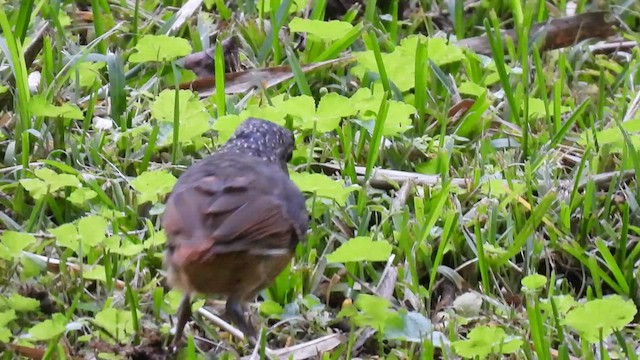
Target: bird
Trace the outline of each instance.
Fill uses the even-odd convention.
[[[170,287],[181,290],[184,294],[179,308],[173,345],[177,347],[186,324],[191,315],[191,297],[196,294],[226,296],[225,314],[254,346],[257,340],[257,331],[244,316],[244,306],[272,283],[292,259],[297,245],[304,242],[309,223],[304,194],[289,177],[287,164],[291,159],[295,145],[293,132],[271,121],[249,117],[240,124],[229,139],[217,151],[192,165],[179,178],[167,199],[162,217],[162,225],[167,238],[164,260],[167,270],[167,281]]]

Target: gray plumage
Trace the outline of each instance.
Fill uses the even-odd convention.
[[[270,121],[254,118],[249,118],[241,123],[232,136],[216,153],[233,152],[251,155],[270,162],[279,164],[288,162],[291,158],[292,152],[295,146],[293,133],[287,129]]]
[[[185,322],[190,315],[190,294],[227,295],[226,313],[250,339],[256,336],[255,328],[244,318],[241,305],[255,297],[259,291],[269,286],[273,280],[286,266],[293,256],[296,245],[304,239],[309,223],[304,196],[288,176],[287,165],[294,148],[294,137],[292,132],[272,122],[251,118],[243,122],[236,130],[234,134],[218,151],[190,167],[178,180],[167,202],[163,218],[163,227],[168,239],[165,261],[168,267],[168,281],[171,286],[182,289],[185,293],[180,312],[175,338],[180,339]]]

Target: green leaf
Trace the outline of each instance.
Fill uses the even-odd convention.
[[[352,319],[358,315],[359,313],[357,308],[353,305],[349,305],[345,306],[342,306],[341,310],[340,311],[335,317],[339,319],[344,318],[348,318]]]
[[[41,168],[34,171],[34,174],[39,178],[43,180],[46,184],[50,186],[50,191],[53,192],[65,187],[78,187],[82,185],[75,175],[67,174],[59,174],[50,169],[46,168]]]
[[[357,110],[352,107],[351,108],[350,99],[336,93],[329,93],[321,98],[317,108],[316,114],[313,116],[305,118],[299,124],[298,128],[304,130],[313,128],[315,123],[316,130],[322,133],[332,131],[338,128],[340,123],[341,118],[353,116],[357,114]]]
[[[20,179],[19,182],[22,187],[29,192],[32,197],[37,200],[48,193],[48,189],[47,184],[43,181],[39,179]]]
[[[277,100],[273,103],[278,105],[278,110],[286,113],[294,117],[294,127],[303,130],[310,130],[315,128],[317,132],[324,133],[335,130],[339,125],[341,118],[357,114],[357,110],[352,108],[349,99],[336,93],[330,93],[322,97],[316,111],[315,101],[311,96],[304,95],[292,97],[279,103]]]
[[[65,316],[61,313],[53,314],[52,319],[46,320],[36,325],[29,330],[29,335],[35,340],[39,341],[52,339],[62,334],[66,330],[67,320]]]
[[[315,193],[318,197],[330,199],[334,200],[338,205],[343,206],[345,205],[349,193],[355,190],[358,186],[354,185],[346,187],[343,180],[334,180],[327,176],[322,174],[312,173],[290,173],[291,180],[304,192]]]
[[[180,143],[188,142],[201,135],[210,129],[209,120],[210,116],[197,96],[189,90],[179,90],[179,122],[180,120],[179,139]],[[150,108],[152,116],[161,124],[161,132],[158,139],[158,144],[162,146],[172,145],[173,139],[174,104],[175,90],[163,90],[152,104]]]
[[[305,9],[309,0],[293,0],[288,13],[293,13],[301,11]],[[271,13],[271,0],[259,0],[255,2],[257,10],[263,9],[265,13]]]
[[[101,360],[125,360],[126,358],[118,354],[114,354],[101,352],[102,353],[98,353],[97,358]]]
[[[21,256],[23,250],[33,244],[37,242],[34,236],[30,234],[12,231],[5,231],[0,237],[0,257],[9,260],[15,257]]]
[[[47,194],[55,192],[66,187],[80,187],[81,183],[75,175],[67,174],[59,174],[48,168],[41,168],[34,171],[34,173],[38,179],[21,179],[20,183],[30,194],[34,199],[38,199]]]
[[[35,311],[40,308],[40,302],[37,300],[32,298],[26,297],[16,293],[12,293],[10,297],[3,299],[9,307],[18,312],[24,312]]]
[[[359,326],[370,326],[383,333],[389,327],[399,328],[403,325],[399,314],[391,309],[390,310],[391,305],[388,299],[377,296],[365,294],[360,294],[356,299],[355,305],[360,311],[350,318]]]
[[[578,304],[572,296],[568,295],[559,295],[553,297],[559,317],[563,317],[574,307],[578,305]],[[552,314],[553,310],[549,299],[540,299],[540,308],[548,314]]]
[[[358,110],[353,108],[351,99],[348,98],[337,93],[328,93],[321,98],[317,109],[317,115],[323,117],[347,117],[352,116],[357,114]]]
[[[274,106],[268,105],[263,106],[253,105],[247,107],[244,111],[240,113],[240,118],[243,120],[249,117],[253,117],[271,121],[279,125],[284,126],[286,123],[285,118],[287,113],[281,109],[279,105],[283,101],[278,102],[277,97],[273,99],[273,104],[278,104],[278,108]]]
[[[117,340],[124,340],[128,337],[134,334],[133,321],[133,317],[131,311],[122,310],[111,307],[107,307],[95,315],[95,323],[101,326],[111,334],[116,337]],[[113,340],[109,337],[105,336],[104,339],[111,341]]]
[[[283,313],[284,309],[276,302],[272,300],[265,300],[260,306],[260,313],[265,316],[270,317],[268,316],[280,315]]]
[[[389,107],[383,130],[383,135],[389,137],[399,135],[412,128],[412,121],[410,116],[414,114],[417,110],[412,105],[390,99],[388,102]]]
[[[365,236],[360,236],[349,240],[343,244],[331,254],[327,255],[327,261],[330,263],[339,263],[354,262],[369,261],[373,262],[378,261],[387,261],[392,251],[392,247],[387,241],[374,241],[371,237]]]
[[[11,331],[8,328],[0,327],[0,342],[7,343],[9,342],[12,335]]]
[[[309,34],[311,39],[315,38],[322,40],[331,41],[340,39],[354,27],[349,23],[337,20],[329,21],[325,21],[306,19],[296,17],[291,20],[288,25],[290,31],[294,33],[305,32]]]
[[[21,267],[22,266],[20,274],[20,279],[23,281],[34,278],[39,275],[45,270],[46,266],[45,264],[39,263],[33,259],[27,256],[23,256],[20,260]]]
[[[166,243],[167,239],[164,230],[160,230],[162,231],[157,231],[153,233],[151,237],[149,237],[145,242],[144,240],[143,246],[146,250],[154,246],[160,246]]]
[[[177,180],[172,174],[165,170],[159,170],[155,171],[148,171],[141,174],[131,182],[131,186],[138,192],[138,204],[142,204],[148,201],[153,202],[158,202],[161,197],[171,192]]]
[[[79,85],[84,88],[89,88],[93,86],[97,82],[98,84],[102,83],[100,76],[100,70],[105,67],[105,62],[82,62],[77,65],[79,76]]]
[[[86,249],[94,247],[102,242],[106,237],[105,233],[107,229],[108,223],[106,219],[97,215],[91,215],[80,219],[78,223],[78,232],[80,236],[82,246]]]
[[[80,249],[80,237],[77,230],[76,226],[70,223],[67,223],[53,229],[49,229],[49,232],[56,237],[56,245],[70,249],[79,254]]]
[[[389,137],[401,134],[411,128],[412,121],[410,116],[417,111],[412,105],[393,100],[387,101],[389,107],[383,130],[383,135]],[[384,93],[381,85],[376,85],[373,92],[367,88],[361,88],[350,98],[351,106],[354,110],[357,110],[359,118],[373,122],[377,116]],[[373,132],[373,126],[368,131]]]
[[[105,270],[104,266],[100,265],[94,265],[91,267],[85,267],[82,274],[85,279],[91,280],[95,280],[103,282],[106,282],[106,277]]]
[[[599,144],[599,146],[610,145],[612,151],[620,152],[624,149],[625,145],[624,135],[619,127],[615,126],[599,131],[595,135]],[[622,123],[622,127],[630,136],[634,147],[639,148],[640,146],[640,135],[640,117],[639,117],[632,120]],[[581,145],[585,145],[588,143],[594,143],[593,132],[590,128],[583,132],[579,141],[577,142]]]
[[[0,327],[4,327],[12,321],[16,319],[16,317],[17,319],[14,308],[3,312],[0,312]]]
[[[314,98],[305,94],[300,96],[295,96],[288,99],[279,104],[277,109],[295,117],[301,118],[310,117],[315,115],[315,111],[316,105]]]
[[[483,194],[487,195],[491,195],[494,197],[499,197],[507,195],[521,195],[527,190],[525,183],[512,182],[513,189],[509,189],[509,185],[507,181],[502,179],[498,179],[492,178],[487,181],[483,182],[480,189]]]
[[[470,95],[478,97],[484,94],[487,90],[486,88],[475,83],[466,81],[467,82],[463,82],[459,87],[458,85],[458,90],[461,94]]]
[[[398,327],[390,325],[385,330],[384,339],[405,341],[417,343],[422,343],[424,339],[428,337],[433,331],[433,326],[430,320],[420,313],[413,311],[409,312],[405,311],[401,311],[399,314],[402,326]]]
[[[175,315],[177,312],[184,295],[183,293],[177,290],[171,290],[165,294],[164,298],[163,309],[167,314],[171,315]]]
[[[427,44],[427,49],[428,59],[432,61],[439,66],[461,61],[465,58],[461,48],[455,45],[448,44],[446,39],[432,37],[428,38],[423,35],[411,35],[401,41],[400,45],[395,47],[394,52],[382,54],[383,63],[389,78],[398,88],[402,93],[411,89],[415,86],[415,64],[417,44],[419,42]],[[363,52],[356,52],[355,56],[358,61],[358,65],[352,68],[352,73],[362,79],[367,71],[378,73],[378,67],[372,50]]]
[[[136,255],[144,250],[143,244],[138,244],[131,242],[127,237],[121,237],[117,235],[113,235],[104,241],[105,246],[110,252],[122,255],[127,257],[131,257]]]
[[[237,115],[226,115],[221,117],[217,118],[213,124],[212,128],[218,132],[218,142],[223,143],[227,141],[233,134],[237,128],[245,119],[244,119]]]
[[[498,327],[479,326],[473,329],[469,334],[467,340],[461,340],[452,342],[453,349],[459,355],[468,358],[473,358],[477,357],[484,358],[491,354],[508,354],[516,352],[522,345],[523,341],[519,337],[507,336],[503,329]]]
[[[486,131],[492,120],[492,118],[487,111],[492,104],[492,102],[487,95],[487,91],[479,94],[477,98],[465,113],[456,131],[456,135],[465,138],[473,138],[476,134],[480,134]]]
[[[545,276],[538,274],[535,274],[524,277],[521,281],[522,286],[523,286],[530,291],[535,291],[542,288],[546,285],[547,279]]]
[[[613,295],[606,298],[589,301],[575,308],[568,312],[562,323],[575,329],[588,341],[592,343],[599,343],[599,334],[602,330],[602,336],[607,337],[615,330],[621,329],[630,323],[637,312],[637,308],[631,300],[624,300],[620,295]]]
[[[488,261],[493,263],[495,261],[500,259],[507,254],[507,250],[503,248],[498,245],[495,245],[488,243],[483,244],[484,254]]]
[[[192,47],[186,39],[164,35],[145,35],[140,38],[133,50],[137,51],[128,58],[131,63],[149,62],[154,61],[159,62],[170,61],[187,55],[191,53]]]
[[[529,111],[529,115],[531,118],[538,119],[544,118],[546,116],[546,112],[543,100],[537,98],[529,97],[528,100]],[[571,111],[571,108],[567,106],[560,106],[560,113],[566,113]],[[524,101],[521,105],[521,109],[524,110]],[[549,110],[552,111],[552,109]]]
[[[77,206],[82,206],[90,200],[97,197],[97,193],[91,189],[82,187],[75,190],[67,197],[67,200]]]
[[[60,106],[56,106],[50,103],[43,94],[39,94],[32,97],[29,101],[29,110],[34,116],[51,117],[59,117],[80,120],[84,118],[83,112],[77,106],[67,103]]]

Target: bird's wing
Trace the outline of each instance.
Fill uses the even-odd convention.
[[[226,252],[248,250],[252,252],[281,252],[290,250],[290,244],[295,232],[291,219],[287,216],[282,203],[272,196],[260,196],[253,198],[245,198],[241,205],[242,199],[237,198],[239,206],[232,210],[222,223],[215,230],[211,235],[211,239],[214,244],[215,252]],[[214,217],[221,207],[230,204],[222,200],[219,208],[216,201],[209,209]]]
[[[292,219],[286,213],[284,203],[272,194],[265,195],[252,190],[250,176],[227,179],[209,176],[198,180],[193,184],[174,193],[167,204],[167,210],[171,207],[172,213],[165,212],[165,216],[170,217],[164,223],[184,234],[182,238],[189,238],[187,243],[179,244],[190,260],[203,260],[215,254],[239,251],[247,251],[258,254],[282,254],[291,250],[291,245],[297,236]]]

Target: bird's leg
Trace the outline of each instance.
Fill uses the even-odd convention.
[[[255,328],[249,324],[248,320],[245,318],[241,301],[237,298],[231,295],[227,300],[225,310],[226,316],[234,322],[239,329],[245,336],[251,345],[254,346],[257,344],[257,336]]]
[[[174,347],[177,347],[178,343],[181,339],[185,325],[191,316],[191,300],[189,294],[185,294],[180,304],[178,311],[178,318],[176,326],[176,332],[173,339],[172,343]]]

